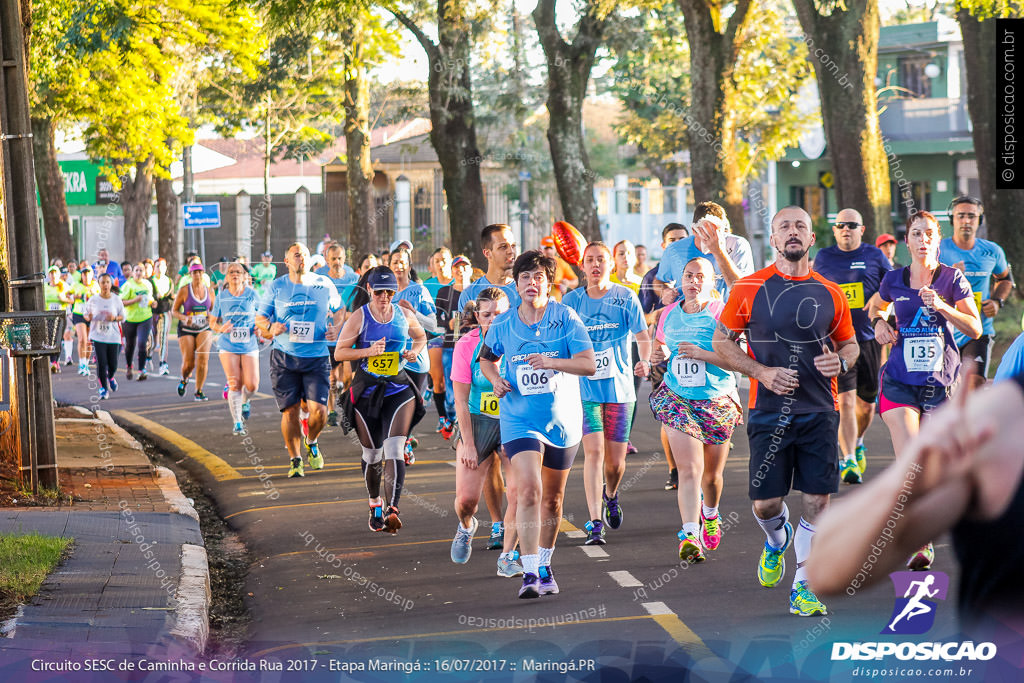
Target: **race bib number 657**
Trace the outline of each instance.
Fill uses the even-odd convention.
[[[399,353],[396,350],[367,358],[367,368],[372,374],[391,376],[397,375],[400,367]]]
[[[520,392],[524,396],[550,393],[554,393],[555,371],[549,369],[539,370],[533,369],[528,363],[518,366],[516,373],[517,384]]]

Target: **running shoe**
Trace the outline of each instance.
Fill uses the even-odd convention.
[[[243,436],[247,435],[246,430],[242,422],[235,422],[232,434],[238,436]]]
[[[623,512],[618,502],[618,494],[608,497],[604,488],[602,492],[603,504],[603,519],[611,529],[618,529],[621,525],[623,517]]]
[[[69,355],[66,359],[64,364],[67,366],[72,366],[73,364],[73,360]]]
[[[693,563],[703,562],[706,558],[704,551],[698,538],[691,532],[685,532],[681,530],[676,534],[680,541],[678,550],[680,559],[692,564]]]
[[[451,558],[454,563],[461,564],[467,563],[470,558],[472,550],[472,539],[478,528],[478,521],[474,516],[471,521],[471,527],[465,530],[460,523],[457,527],[457,530],[451,546]]]
[[[60,366],[58,362],[54,361],[55,362],[51,362],[51,373],[56,374],[60,374],[61,370]]]
[[[445,422],[446,422],[444,417],[438,417],[438,423],[435,429],[435,433],[441,433],[445,426]]]
[[[169,364],[165,362],[161,362],[159,368],[159,373],[161,376],[165,376],[170,375]]]
[[[860,474],[863,476],[866,470],[866,450],[865,445],[861,444],[856,446],[855,453],[855,457]]]
[[[445,424],[444,428],[440,432],[442,436],[445,440],[450,440],[455,428],[454,421],[445,419]]]
[[[666,482],[664,487],[666,491],[677,490],[678,488],[678,471],[675,469],[671,469],[669,478]]]
[[[384,519],[383,515],[382,502],[378,502],[370,505],[368,526],[372,532],[381,532],[384,528]]]
[[[585,523],[585,529],[588,535],[584,545],[603,545],[606,543],[605,538],[606,532],[604,528],[604,523],[600,520],[592,520]]]
[[[926,571],[930,569],[931,565],[934,561],[935,554],[933,544],[929,542],[915,553],[906,563],[907,568],[912,571]]]
[[[100,388],[99,391],[98,395],[100,400],[107,400],[108,398],[108,393],[106,389]]]
[[[139,374],[137,381],[144,381],[148,379],[148,375],[146,371],[142,370]]]
[[[208,397],[201,391],[197,391],[194,396],[194,401],[198,402],[209,401]]]
[[[310,468],[314,470],[322,470],[324,467],[324,459],[317,442],[310,443],[304,439],[304,444],[309,462]]]
[[[125,375],[127,380],[132,380],[134,376],[133,370],[131,366],[127,366],[129,367],[126,367],[126,371]]]
[[[413,443],[413,439],[411,437],[407,439],[404,449],[404,458],[406,466],[412,466],[415,462],[415,456]]]
[[[301,458],[291,458],[290,463],[290,467],[287,475],[289,478],[302,477],[304,476],[303,465]]]
[[[179,383],[177,388],[177,392],[179,396],[183,397],[185,394],[188,379],[182,379]]]
[[[88,366],[83,363],[79,365],[78,374],[82,376],[88,376],[89,374]]]
[[[861,473],[855,458],[847,458],[841,462],[840,476],[843,481],[848,484],[858,484],[862,483]]]
[[[115,393],[118,389],[118,384],[114,378],[110,378],[108,381],[110,387],[110,391]]]
[[[243,420],[249,420],[251,413],[251,405],[249,401],[244,401],[241,407],[241,412]]]
[[[504,527],[503,522],[492,522],[491,532],[486,547],[487,550],[501,549],[503,547],[504,537]]]
[[[790,598],[790,610],[791,614],[802,616],[810,616],[827,615],[827,611],[826,607],[815,595],[808,587],[806,581],[799,581],[792,587]]]
[[[701,515],[702,528],[701,533],[701,538],[703,546],[709,550],[713,550],[717,549],[721,542],[722,534],[719,517],[717,516],[710,518],[705,517],[702,510]]]
[[[634,454],[638,453],[638,449],[630,442],[632,441],[628,441],[627,444],[627,454]]]
[[[396,534],[398,530],[403,526],[399,516],[399,512],[398,508],[394,506],[390,506],[388,509],[384,519],[384,530],[392,534]]]
[[[338,413],[333,410],[327,414],[326,424],[329,426],[338,426]]]
[[[223,400],[227,400],[228,398],[228,392],[229,388],[227,384],[225,384],[223,388],[223,390],[222,394]]]
[[[792,525],[787,522],[784,528],[786,535],[786,540],[782,548],[776,549],[766,540],[758,565],[758,578],[762,586],[770,588],[776,586],[785,574],[785,563],[784,554],[791,544],[794,534]]]
[[[540,595],[550,595],[559,593],[559,589],[550,566],[540,566]]]
[[[94,353],[90,356],[89,364],[94,365],[96,364],[96,357]]]
[[[510,556],[500,556],[497,562],[497,576],[511,578],[523,575],[524,571],[522,566],[517,560]]]
[[[539,577],[531,573],[524,573],[523,578],[523,582],[518,594],[519,599],[528,599],[539,598],[540,594]]]
[[[429,388],[423,393],[423,398],[424,404],[428,404],[431,402],[433,395],[433,390]]]

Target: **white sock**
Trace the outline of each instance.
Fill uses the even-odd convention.
[[[794,546],[797,562],[794,578],[794,586],[799,582],[807,579],[805,564],[810,552],[812,540],[816,530],[815,526],[801,517],[800,522],[795,534],[794,542]]]
[[[65,356],[66,359],[70,360],[73,355],[73,340],[62,340],[62,345]]]
[[[855,454],[852,453],[847,455],[845,457],[846,460],[855,460]]]
[[[239,423],[243,421],[242,416],[242,405],[241,392],[232,390],[229,390],[228,395],[228,404],[234,422]]]
[[[682,530],[684,534],[688,533],[692,533],[695,537],[699,537],[700,531],[700,525],[697,523],[691,522],[682,524]]]
[[[300,409],[299,413],[300,421],[302,420],[306,420],[310,417],[310,413],[301,409]]]
[[[550,566],[554,548],[549,548],[539,547],[539,566]]]
[[[471,530],[471,527],[469,527],[465,526],[460,523],[460,525],[459,525],[461,530],[468,532]]]
[[[708,519],[714,519],[718,517],[718,507],[709,507],[702,504],[702,508],[704,517]]]
[[[532,574],[539,577],[539,558],[537,554],[529,555],[523,554],[520,558],[524,569],[524,573]]]
[[[511,553],[503,552],[499,554],[499,561],[507,559],[510,557]]]
[[[762,529],[766,534],[769,543],[776,549],[782,548],[786,541],[785,523],[787,523],[789,516],[788,506],[783,502],[783,509],[781,514],[770,519],[762,520],[755,513],[755,518]]]
[[[244,402],[248,402],[253,393],[249,391],[246,387],[241,388],[242,400]]]
[[[865,437],[861,436],[857,439],[857,445],[858,447],[863,446],[864,442],[864,438]]]

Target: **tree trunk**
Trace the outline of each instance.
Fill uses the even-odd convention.
[[[683,14],[690,54],[691,102],[687,118],[687,135],[689,143],[692,188],[696,202],[712,200],[721,204],[725,209],[734,233],[746,236],[746,230],[742,207],[744,179],[736,156],[735,88],[733,74],[738,55],[739,39],[747,22],[751,20],[752,0],[739,0],[726,26],[722,27],[718,5],[702,0],[676,0]]]
[[[818,14],[814,0],[793,0],[815,70],[819,90],[825,135],[834,175],[838,208],[854,208],[862,214],[866,228],[865,241],[872,242],[878,234],[891,231],[892,203],[888,162],[878,121],[875,79],[877,75],[877,55],[880,21],[877,0],[848,0],[844,12],[837,8],[828,16]]]
[[[346,162],[349,233],[345,242],[350,250],[349,261],[356,259],[361,254],[378,251],[381,237],[378,233],[376,217],[371,210],[372,205],[371,188],[374,174],[370,155],[371,143],[369,124],[369,86],[362,60],[362,44],[354,41],[346,52],[345,77],[345,112]]]
[[[598,8],[589,2],[579,21],[572,45],[565,42],[558,31],[555,18],[555,0],[540,0],[532,13],[547,63],[548,108],[549,122],[547,134],[557,188],[565,219],[577,228],[588,240],[601,240],[601,235],[594,193],[594,174],[590,169],[583,131],[582,108],[596,52],[602,41],[608,18],[598,18]]]
[[[152,157],[143,162],[136,163],[135,178],[130,178],[127,173],[122,179],[122,186],[119,193],[124,217],[124,232],[125,260],[135,263],[148,256],[146,252],[145,236],[153,199],[153,171],[154,161]]]
[[[167,261],[167,273],[177,273],[178,267],[178,199],[173,190],[173,180],[158,177],[155,181],[158,225],[158,255]]]
[[[1002,246],[1015,271],[1024,273],[1024,233],[1019,226],[1021,218],[1024,214],[1024,190],[997,191],[996,165],[986,155],[998,152],[997,107],[1000,101],[994,94],[998,92],[996,81],[997,69],[994,46],[998,45],[995,17],[979,21],[964,9],[957,13],[963,39],[966,80],[967,105],[973,128],[972,135],[977,158],[981,199],[984,205],[985,222],[989,238]]]
[[[50,259],[60,257],[64,262],[77,257],[73,243],[65,195],[65,182],[58,163],[54,140],[54,126],[51,118],[32,118],[34,169],[42,213],[48,254]]]

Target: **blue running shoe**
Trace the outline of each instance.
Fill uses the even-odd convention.
[[[246,401],[242,403],[241,412],[243,420],[249,420],[251,413],[251,405],[249,401]]]
[[[770,588],[776,586],[785,574],[785,565],[784,554],[791,544],[794,534],[792,525],[787,522],[784,528],[786,535],[786,540],[782,548],[776,549],[766,540],[758,565],[758,578],[762,586]]]
[[[247,435],[246,430],[242,422],[235,422],[233,430],[233,435],[239,436],[243,436]]]
[[[504,537],[504,529],[503,522],[492,522],[491,532],[486,547],[489,550],[500,549],[503,547]]]
[[[379,497],[375,503],[370,504],[368,525],[370,530],[374,532],[380,532],[384,530],[383,503]]]
[[[115,379],[111,378],[109,380],[110,391],[115,393],[118,389],[118,385]]]
[[[523,582],[518,594],[519,599],[531,599],[540,597],[539,582],[537,575],[530,573],[524,573]]]
[[[559,589],[550,566],[540,566],[540,595],[550,595],[559,593]]]
[[[516,560],[509,555],[507,556],[504,555],[499,557],[497,564],[497,575],[503,577],[511,578],[523,575],[524,571],[522,565]]]
[[[177,392],[180,397],[182,397],[185,395],[188,379],[181,379],[177,387]]]
[[[585,530],[588,534],[584,545],[602,545],[606,544],[604,524],[601,520],[592,520],[585,523]]]
[[[622,523],[623,513],[618,501],[618,494],[608,498],[605,488],[602,490],[603,506],[603,514],[604,520],[611,529],[618,529]]]
[[[99,391],[98,395],[100,400],[107,400],[108,398],[108,392],[105,388],[100,388]]]
[[[457,527],[457,530],[451,546],[451,558],[454,563],[463,564],[467,563],[470,558],[472,550],[472,539],[478,527],[478,520],[473,516],[470,529],[464,529],[460,523]]]

